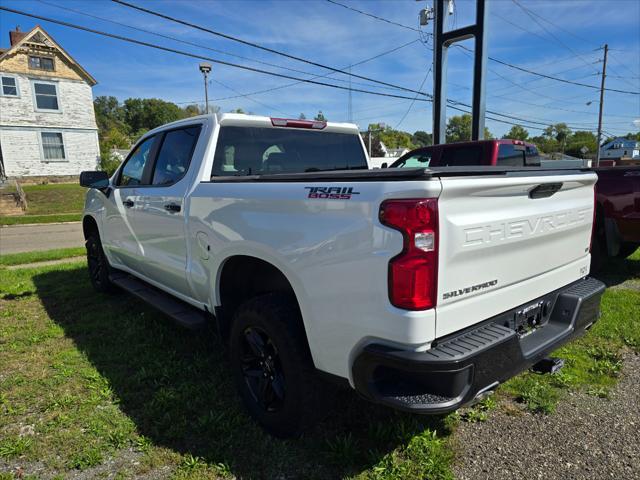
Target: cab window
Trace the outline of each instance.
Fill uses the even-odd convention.
[[[423,168],[428,167],[431,160],[431,153],[417,153],[403,160],[394,166],[405,168],[410,168],[421,167]]]
[[[169,131],[165,135],[158,153],[153,175],[152,184],[162,186],[170,185],[181,179],[187,171],[200,133],[201,127],[198,125]]]
[[[143,176],[145,167],[150,159],[152,147],[156,137],[150,137],[145,140],[136,146],[126,161],[121,171],[117,184],[119,186],[134,186],[143,184]]]

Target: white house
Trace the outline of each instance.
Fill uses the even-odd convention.
[[[11,46],[6,50],[0,50],[0,176],[14,177],[53,176],[76,176],[83,170],[95,170],[99,160],[99,148],[96,122],[93,106],[92,88],[97,81],[40,27],[36,26],[30,32],[22,32],[17,28],[9,33]]]

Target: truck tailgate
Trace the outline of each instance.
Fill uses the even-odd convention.
[[[443,336],[525,303],[588,274],[589,252],[594,206],[594,185],[598,177],[592,173],[566,172],[529,173],[525,172],[505,176],[441,178],[442,191],[438,204],[440,222],[439,241],[438,303],[436,310],[436,337]]]

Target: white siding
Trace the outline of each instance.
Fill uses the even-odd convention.
[[[32,85],[33,80],[38,81],[38,77],[29,77],[17,74],[8,74],[17,79],[20,94],[19,98],[13,97],[0,96],[0,125],[20,126],[57,127],[95,129],[96,127],[91,86],[83,82],[60,79],[54,81],[41,79],[45,82],[56,83],[58,88],[58,100],[60,111],[42,112],[36,111]]]
[[[99,151],[98,147],[97,132],[89,130],[57,129],[44,129],[44,131],[57,131],[63,134],[65,153],[66,158],[62,161],[45,161],[42,154],[40,129],[20,129],[0,127],[0,144],[7,177],[34,176],[78,175],[82,170],[96,170],[98,163]]]
[[[59,111],[37,111],[35,103],[32,84],[38,77],[9,73],[18,81],[19,97],[0,96],[0,143],[6,176],[32,176],[78,175],[82,170],[96,170],[98,163],[99,152],[91,86],[83,82],[61,79],[54,80],[57,86]],[[66,157],[64,161],[45,162],[42,155],[40,132],[44,130],[63,132]]]

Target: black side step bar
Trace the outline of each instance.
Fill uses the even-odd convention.
[[[112,283],[146,302],[174,320],[177,324],[190,330],[198,330],[203,328],[207,325],[208,321],[206,313],[180,300],[176,299],[170,295],[131,275],[121,272],[114,272],[109,277]]]

